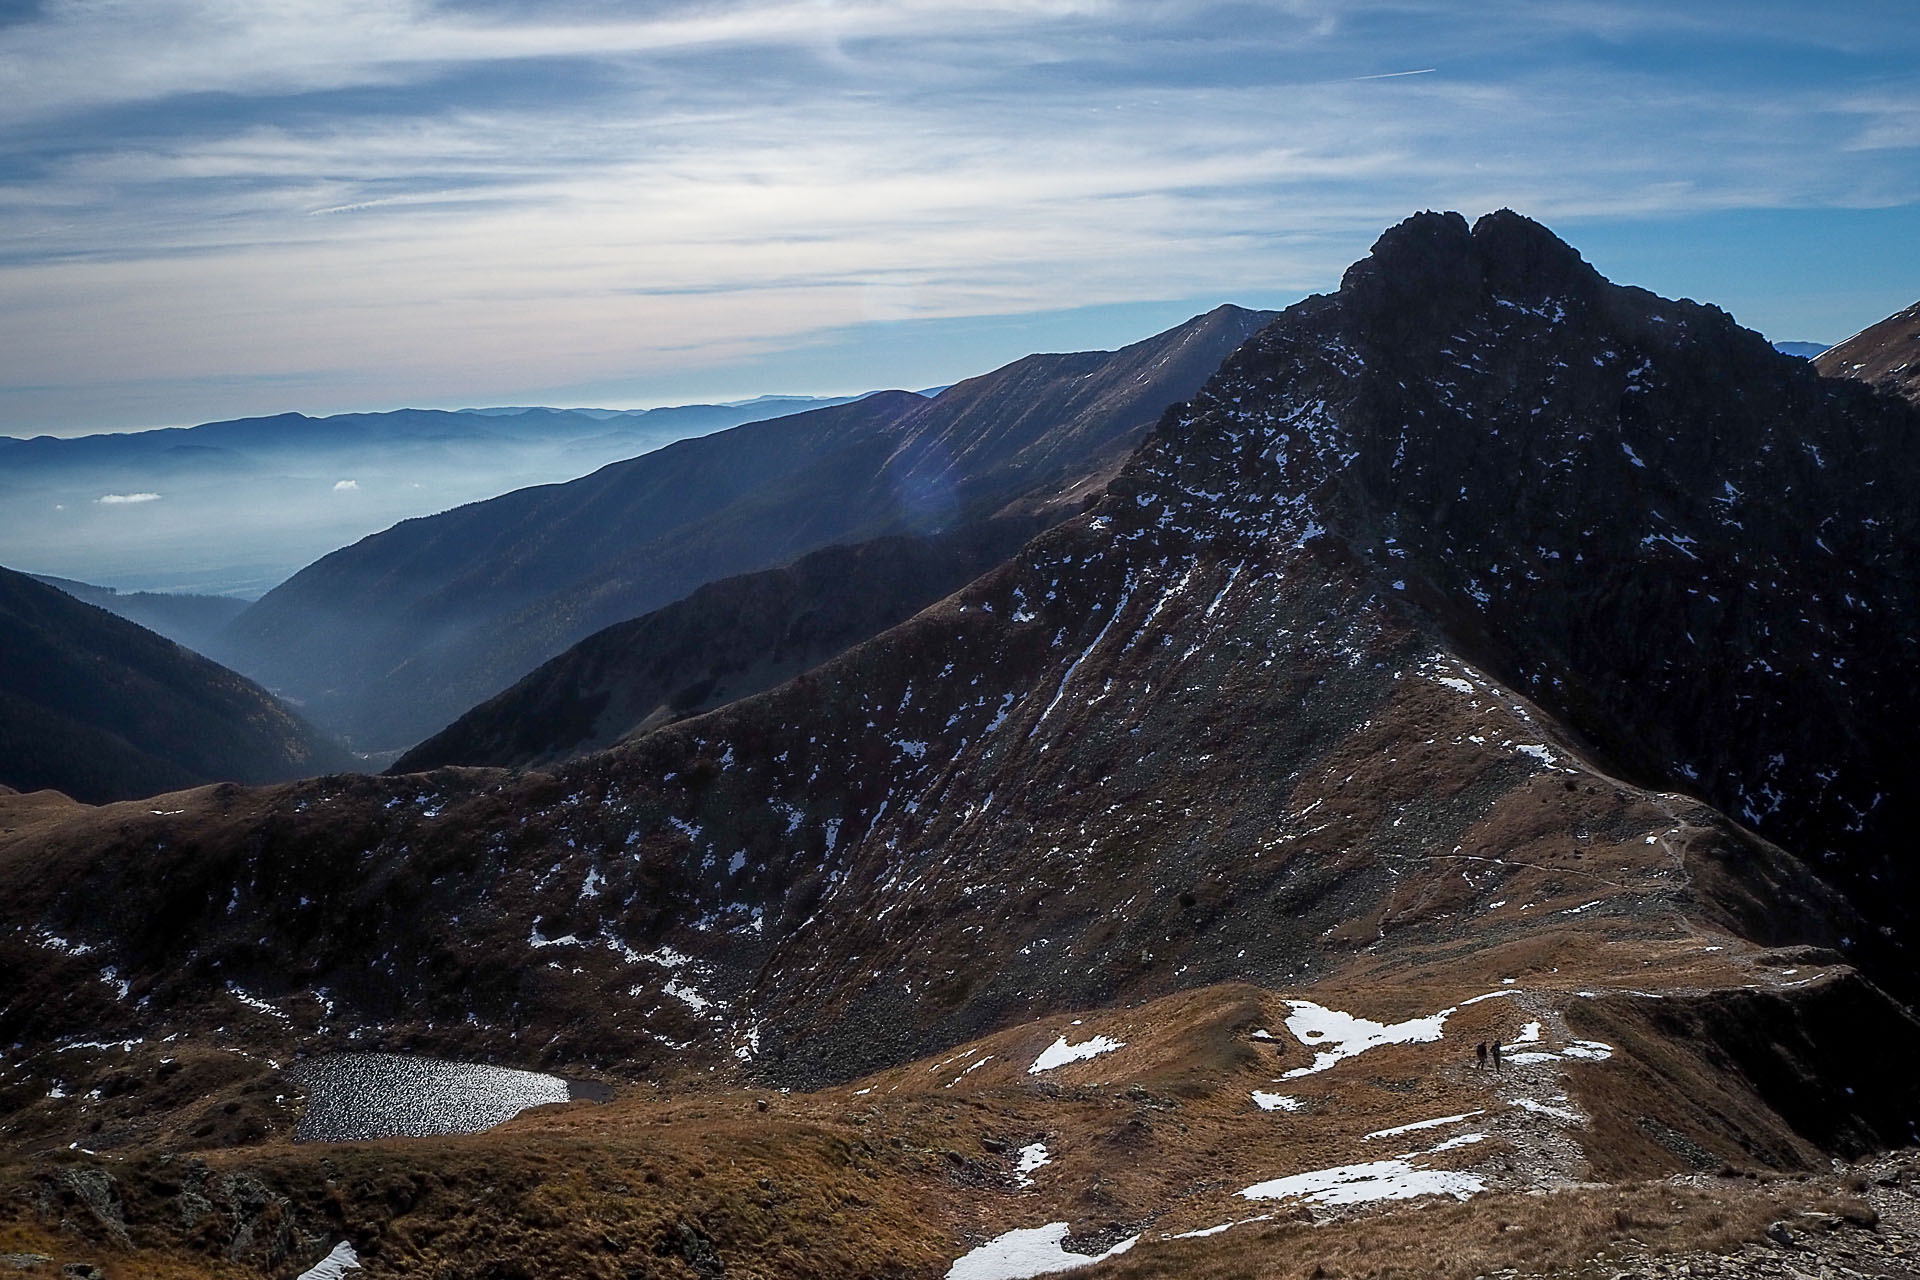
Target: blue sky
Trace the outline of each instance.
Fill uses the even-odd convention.
[[[248,413],[496,403],[643,404],[947,382],[1033,350],[1119,345],[1225,300],[1273,307],[1330,287],[1384,226],[1419,208],[1516,208],[1548,222],[1613,278],[1719,303],[1771,337],[1834,340],[1920,298],[1920,10],[1909,0],[1805,5],[1756,0],[1285,0],[1224,4],[1184,0],[691,0],[431,3],[426,0],[0,0],[0,433],[178,424]]]

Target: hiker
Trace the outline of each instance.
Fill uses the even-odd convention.
[[[1486,1068],[1488,1056],[1488,1044],[1483,1040],[1477,1044],[1475,1049],[1477,1062],[1476,1069],[1482,1070]]]
[[[1502,1071],[1502,1048],[1501,1041],[1497,1039],[1492,1042],[1491,1054],[1496,1072]]]

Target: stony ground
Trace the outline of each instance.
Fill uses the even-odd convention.
[[[1920,1154],[1908,1151],[1881,1156],[1848,1167],[1838,1180],[1865,1203],[1857,1211],[1840,1213],[1806,1212],[1770,1223],[1764,1240],[1747,1242],[1731,1254],[1694,1251],[1655,1256],[1637,1248],[1594,1259],[1595,1266],[1615,1280],[1677,1280],[1682,1277],[1713,1278],[1781,1277],[1785,1280],[1846,1280],[1868,1277],[1902,1280],[1920,1276]]]

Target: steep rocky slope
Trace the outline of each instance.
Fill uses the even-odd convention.
[[[1138,500],[1154,505],[1208,453],[1216,475],[1238,467],[1270,468],[1274,487],[1307,496],[1311,516],[1435,615],[1465,651],[1588,736],[1628,776],[1695,793],[1818,866],[1894,929],[1920,889],[1904,849],[1917,809],[1904,777],[1920,748],[1920,693],[1909,676],[1920,656],[1920,516],[1909,497],[1920,485],[1920,415],[1898,401],[1816,375],[1716,310],[1609,285],[1543,228],[1511,214],[1489,216],[1471,230],[1459,216],[1422,216],[1387,234],[1331,301],[1308,304],[1237,354],[1196,412],[1164,433],[1129,482]]]
[[[88,802],[126,799],[222,779],[258,783],[349,768],[352,760],[255,685],[163,637],[27,576],[0,568],[0,783],[25,792],[49,787]]]
[[[280,1197],[310,1259],[332,1229],[393,1274],[537,1274],[556,1257],[580,1275],[940,1275],[958,1258],[1068,1247],[1119,1274],[1309,1274],[1315,1265],[1377,1271],[1418,1243],[1425,1274],[1477,1276],[1496,1264],[1583,1267],[1617,1249],[1760,1239],[1776,1217],[1854,1208],[1845,1188],[1768,1182],[1910,1139],[1920,1025],[1874,982],[1909,981],[1892,832],[1833,807],[1893,767],[1827,735],[1825,716],[1903,752],[1900,691],[1882,683],[1910,633],[1886,630],[1915,597],[1900,492],[1914,462],[1913,412],[1868,388],[1823,378],[1712,311],[1605,284],[1543,229],[1515,216],[1421,216],[1388,233],[1334,294],[1290,308],[1163,421],[1098,501],[953,595],[794,681],[541,773],[474,769],[187,792],[153,808],[0,798],[0,1033],[23,1048],[0,1079],[20,1198],[35,1223],[112,1219],[161,1248],[214,1250],[232,1216],[187,1237],[180,1176],[133,1162],[179,1141],[267,1141],[217,1159]],[[272,1145],[299,1110],[273,1065],[293,1053],[372,1045],[602,1072],[627,1090],[611,1109],[529,1117],[485,1139],[312,1154]],[[1812,783],[1770,757],[1789,733],[1834,756]],[[130,1159],[80,1175],[44,1152],[81,1139]],[[1464,1199],[1378,1215],[1342,1204],[1427,1192]],[[1472,1045],[1501,1039],[1511,1051],[1501,1072],[1473,1067]],[[167,1102],[142,1097],[163,1056],[179,1062]],[[1875,605],[1845,625],[1829,579]],[[1727,1169],[1724,1193],[1659,1180]],[[1762,782],[1779,798],[1732,817]]]
[[[1920,404],[1920,302],[1877,323],[1814,358],[1813,364],[1827,376],[1854,378],[1885,389]]]
[[[1126,454],[1170,403],[1191,394],[1265,316],[1225,306],[1121,351],[1035,356],[948,389],[933,400],[899,391],[682,442],[563,485],[525,490],[396,527],[322,559],[264,597],[221,636],[213,653],[268,685],[302,698],[320,724],[344,733],[362,750],[409,747],[585,636],[680,598],[706,582],[787,562],[821,546],[901,532],[933,532],[977,520],[1028,494],[1066,491]]]
[[[1045,517],[1004,516],[938,535],[902,535],[816,551],[786,566],[708,584],[681,601],[592,635],[401,757],[389,772],[419,772],[449,765],[519,767],[548,765],[608,746],[638,730],[692,715],[772,687],[893,626],[1007,558],[1046,523]]]

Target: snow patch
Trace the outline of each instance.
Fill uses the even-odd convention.
[[[1016,1185],[1023,1188],[1034,1186],[1034,1180],[1030,1174],[1051,1162],[1049,1152],[1043,1143],[1032,1143],[1020,1149],[1015,1176]]]
[[[1485,1190],[1485,1180],[1469,1172],[1417,1168],[1404,1159],[1391,1159],[1331,1167],[1266,1181],[1242,1190],[1238,1195],[1250,1199],[1303,1199],[1325,1204],[1352,1204],[1405,1199],[1428,1195],[1448,1195],[1461,1200]]]
[[[1059,1037],[1038,1056],[1028,1070],[1029,1074],[1038,1074],[1074,1062],[1092,1058],[1124,1047],[1124,1043],[1105,1036],[1097,1036],[1080,1044],[1070,1044],[1064,1035]]]
[[[1614,1050],[1612,1046],[1597,1041],[1575,1040],[1556,1052],[1540,1050],[1505,1054],[1507,1064],[1530,1065],[1562,1060],[1606,1061],[1612,1057]]]
[[[1296,1097],[1255,1090],[1251,1095],[1254,1104],[1262,1110],[1294,1112],[1303,1109],[1304,1104]]]
[[[362,1272],[357,1254],[349,1242],[342,1241],[324,1258],[314,1266],[300,1275],[296,1280],[342,1280],[346,1277]]]
[[[1395,1136],[1417,1131],[1453,1124],[1483,1113],[1479,1108],[1474,1111],[1406,1124],[1369,1133],[1363,1136],[1363,1141]]]
[[[677,977],[670,979],[662,988],[662,993],[681,1001],[697,1012],[703,1012],[711,1006],[712,1001],[700,993],[693,986],[682,983]]]
[[[1123,1240],[1102,1254],[1091,1255],[1068,1252],[1062,1246],[1069,1229],[1066,1222],[1055,1222],[1042,1227],[1009,1231],[968,1252],[952,1264],[946,1280],[1018,1280],[1082,1267],[1126,1253],[1138,1242],[1138,1234]]]
[[[1452,1006],[1435,1014],[1387,1025],[1301,1000],[1289,1000],[1291,1011],[1286,1020],[1287,1029],[1301,1042],[1317,1051],[1314,1063],[1285,1072],[1283,1078],[1289,1079],[1325,1071],[1343,1060],[1384,1044],[1435,1042],[1442,1038],[1444,1021],[1456,1010]]]

